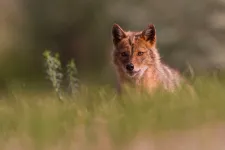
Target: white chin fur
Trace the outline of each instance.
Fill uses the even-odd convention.
[[[139,77],[143,76],[144,72],[147,70],[148,66],[143,67],[145,68],[140,69],[139,74],[138,72],[139,76]]]
[[[148,67],[147,66],[143,67],[145,68],[139,69],[137,73],[131,74],[128,73],[128,76],[132,78],[136,77],[140,77],[143,76],[144,72],[146,71]]]

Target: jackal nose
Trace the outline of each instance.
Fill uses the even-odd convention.
[[[131,63],[130,63],[126,65],[126,69],[129,71],[133,71],[134,67],[135,66]]]

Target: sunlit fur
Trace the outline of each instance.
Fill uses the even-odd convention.
[[[161,87],[168,91],[173,91],[179,86],[182,79],[181,75],[177,71],[162,63],[159,53],[156,47],[156,31],[154,25],[150,24],[147,28],[142,31],[138,32],[124,31],[118,24],[114,24],[112,29],[113,43],[114,47],[113,54],[113,61],[118,77],[120,86],[127,83],[132,83],[138,89],[146,89],[149,93]],[[126,66],[128,63],[132,63],[134,66],[134,71],[127,71]]]

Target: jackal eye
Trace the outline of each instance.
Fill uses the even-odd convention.
[[[140,56],[144,54],[144,52],[138,52],[138,56]]]
[[[121,56],[126,57],[128,56],[128,53],[127,52],[123,52],[122,51]]]

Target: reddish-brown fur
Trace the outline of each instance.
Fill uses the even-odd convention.
[[[124,84],[131,83],[138,89],[145,89],[150,93],[154,91],[160,87],[168,91],[174,91],[180,84],[182,80],[183,80],[178,71],[175,70],[166,65],[160,60],[160,56],[158,51],[156,47],[156,31],[154,25],[150,24],[144,31],[136,32],[124,31],[118,24],[114,24],[112,29],[113,43],[114,47],[113,54],[113,62],[115,66],[119,81],[120,86]],[[133,64],[134,67],[132,71],[128,71],[125,67],[129,64]]]

